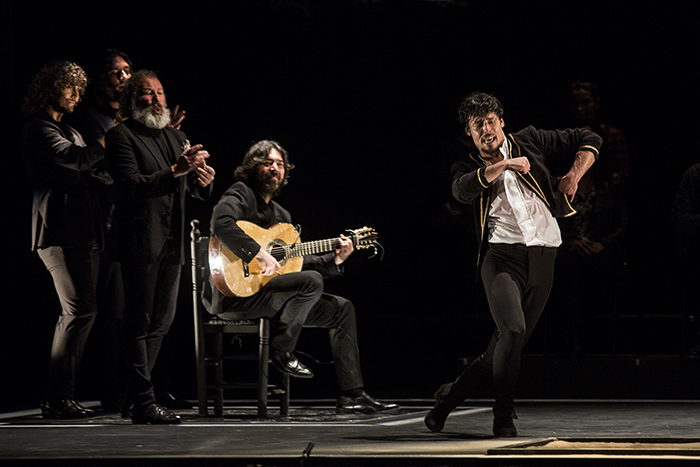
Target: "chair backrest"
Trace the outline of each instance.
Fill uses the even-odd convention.
[[[192,228],[191,235],[192,279],[193,303],[196,333],[203,327],[210,330],[211,326],[220,326],[219,332],[258,333],[259,319],[221,320],[211,313],[213,299],[217,292],[210,272],[209,261],[209,237],[200,235],[199,223],[196,219],[191,221]]]
[[[209,236],[202,236],[199,230],[199,221],[195,219],[191,221],[191,252],[192,272],[193,304],[197,313],[201,313],[211,310],[212,297],[212,293],[208,255]],[[205,308],[201,309],[200,304]]]

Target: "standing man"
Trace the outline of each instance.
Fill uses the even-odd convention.
[[[226,298],[211,284],[213,292],[211,313],[226,319],[250,319],[264,317],[275,318],[270,344],[271,361],[279,371],[300,378],[312,378],[314,372],[299,361],[293,352],[303,326],[329,329],[332,353],[340,392],[336,407],[336,414],[369,413],[398,410],[398,405],[376,401],[365,392],[359,361],[355,311],[353,304],[345,298],[323,293],[323,278],[343,275],[343,262],[355,251],[351,240],[341,234],[335,251],[324,255],[304,256],[303,270],[274,277],[259,291],[249,298]],[[272,200],[288,182],[290,172],[293,168],[287,153],[277,142],[264,140],[252,146],[235,172],[236,181],[224,194],[214,209],[211,221],[211,232],[225,246],[246,263],[257,260],[266,276],[272,275],[281,267],[276,259],[235,223],[241,220],[249,221],[263,228],[276,223],[291,223],[290,213]]]
[[[99,72],[99,76],[92,76],[90,81],[94,81],[97,88],[92,90],[85,101],[70,118],[74,126],[80,129],[82,134],[105,135],[107,131],[116,125],[120,99],[125,83],[132,75],[132,62],[126,54],[117,50],[109,49],[95,74]]]
[[[37,252],[52,276],[61,305],[62,311],[55,328],[47,389],[41,408],[43,417],[65,419],[84,418],[95,414],[92,410],[86,409],[74,400],[77,375],[86,341],[96,316],[95,290],[101,243],[100,218],[94,185],[97,177],[104,183],[112,183],[108,175],[97,171],[96,164],[104,158],[104,140],[84,139],[76,130],[62,122],[63,116],[73,112],[85,90],[88,76],[77,64],[67,61],[57,61],[45,65],[32,80],[23,103],[23,111],[30,116],[26,123],[21,140],[22,153],[34,190],[32,213],[32,249]]]
[[[493,381],[495,396],[493,433],[497,436],[516,436],[514,401],[515,386],[519,375],[521,350],[531,334],[547,301],[551,289],[556,250],[561,242],[560,232],[555,218],[576,214],[570,203],[577,190],[578,182],[595,160],[601,145],[601,137],[585,129],[545,131],[530,126],[506,137],[504,132],[503,107],[496,97],[484,93],[473,93],[462,101],[459,111],[460,120],[478,150],[452,167],[452,192],[457,200],[473,205],[479,245],[477,262],[496,329],[485,353],[470,363],[455,381],[441,386],[435,394],[436,404],[425,417],[426,426],[433,432],[441,431],[450,412],[460,404],[478,387]],[[558,179],[554,178],[545,164],[550,158],[564,157],[575,150],[575,159],[568,173]]]
[[[174,319],[182,265],[185,259],[183,242],[186,192],[199,199],[206,199],[210,195],[215,172],[205,161],[210,156],[200,145],[190,146],[183,132],[168,126],[171,120],[162,86],[155,72],[144,70],[136,73],[127,82],[122,93],[119,112],[124,121],[107,133],[107,151],[108,165],[119,191],[112,227],[117,256],[122,266],[125,296],[125,329],[127,336],[127,359],[131,366],[126,396],[134,403],[131,415],[133,423],[180,423],[180,417],[164,408],[155,400],[151,375],[162,341]]]
[[[110,249],[111,241],[110,233],[114,208],[114,185],[96,184],[101,213],[102,228],[106,246],[101,256],[97,285],[97,299],[99,314],[96,321],[92,339],[97,341],[102,354],[100,368],[102,375],[101,396],[102,410],[106,412],[118,411],[123,407],[124,385],[122,339],[122,333],[124,314],[124,295],[120,264],[113,260]],[[100,67],[95,71],[97,86],[74,112],[65,119],[86,138],[104,139],[107,132],[118,123],[118,114],[120,100],[127,80],[132,76],[132,62],[126,53],[115,49],[108,49],[100,62]],[[168,389],[168,373],[164,362],[166,341],[160,353],[160,364],[156,365],[153,376],[157,401],[163,406],[172,409],[184,409],[193,407],[190,402],[173,396]],[[179,129],[185,113],[175,106],[169,125]]]
[[[96,295],[97,304],[99,311],[90,340],[97,343],[97,350],[100,354],[99,365],[100,378],[99,393],[103,412],[115,412],[120,410],[124,391],[124,365],[122,359],[122,333],[124,297],[120,265],[110,257],[110,232],[114,207],[114,184],[97,183],[95,186],[100,208],[102,233],[105,242],[105,246],[100,256]],[[65,118],[66,122],[75,128],[87,139],[91,138],[104,140],[107,131],[116,125],[116,115],[122,90],[127,79],[131,77],[131,62],[126,54],[115,50],[108,50],[99,70],[99,76],[87,97],[76,110]],[[100,161],[100,167],[106,167],[106,160]]]

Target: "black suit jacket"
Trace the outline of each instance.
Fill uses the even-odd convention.
[[[69,126],[57,122],[45,112],[28,118],[22,134],[21,145],[23,157],[34,189],[32,213],[32,249],[52,246],[71,247],[86,247],[100,242],[99,214],[94,187],[94,177],[101,176],[95,170],[95,166],[104,156],[104,148],[96,141],[91,141],[87,145],[78,132]],[[102,179],[103,183],[110,183],[110,179],[105,172]]]
[[[513,134],[506,135],[511,157],[527,157],[532,167],[526,176],[517,172],[519,179],[546,204],[554,217],[566,217],[576,213],[565,195],[558,191],[558,179],[551,174],[549,166],[559,158],[574,154],[579,150],[591,151],[597,159],[602,142],[600,136],[586,129],[542,130],[530,126]],[[477,235],[479,250],[477,261],[477,269],[479,268],[488,244],[487,235],[490,208],[492,201],[492,184],[485,179],[486,164],[477,152],[473,152],[469,157],[452,164],[452,194],[459,201],[473,206],[475,224],[480,231]]]
[[[184,244],[185,195],[188,190],[195,198],[206,199],[211,194],[212,184],[205,188],[198,185],[195,171],[186,176],[175,178],[172,171],[172,166],[181,154],[186,137],[184,133],[168,126],[162,130],[174,156],[169,160],[163,157],[149,129],[137,122],[130,119],[109,130],[106,136],[107,161],[109,170],[117,185],[118,192],[112,230],[115,239],[116,259],[123,258],[127,255],[146,262],[154,262],[158,260],[168,238],[175,237],[180,242],[180,263],[185,263]]]

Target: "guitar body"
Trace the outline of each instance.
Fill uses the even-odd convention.
[[[276,258],[282,267],[274,274],[269,276],[263,276],[261,267],[257,260],[253,259],[250,263],[246,263],[218,241],[213,235],[209,244],[209,260],[211,273],[216,286],[222,294],[231,297],[248,297],[254,295],[273,278],[282,274],[301,271],[303,264],[303,257]],[[238,221],[237,225],[267,251],[275,256],[272,252],[274,246],[298,244],[300,240],[298,231],[290,224],[282,223],[276,224],[267,229],[246,221]]]
[[[283,223],[276,224],[268,228],[262,228],[250,222],[241,220],[235,223],[239,227],[277,260],[281,266],[275,274],[263,277],[263,269],[255,258],[247,264],[217,240],[214,236],[210,237],[209,246],[209,268],[216,287],[223,295],[231,297],[248,297],[254,295],[273,278],[279,275],[301,271],[303,266],[303,256],[331,252],[337,248],[338,238],[329,239],[300,243],[299,233],[291,224]],[[364,227],[356,230],[348,230],[345,235],[352,240],[354,249],[374,248],[376,255],[377,234],[372,228]]]

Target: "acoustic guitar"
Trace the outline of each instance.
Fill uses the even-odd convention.
[[[238,226],[279,262],[281,266],[275,274],[268,276],[262,276],[263,269],[256,259],[246,263],[223,245],[212,235],[209,241],[209,266],[216,287],[223,295],[231,297],[248,297],[254,295],[273,278],[279,275],[301,271],[303,263],[303,256],[333,251],[337,248],[338,238],[327,239],[301,243],[299,233],[291,224],[283,223],[276,224],[268,228],[263,228],[247,221],[237,221]],[[376,250],[378,233],[373,229],[364,227],[359,229],[346,231],[346,235],[353,243],[354,249],[372,248]]]

